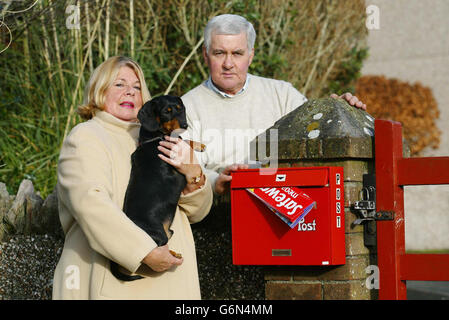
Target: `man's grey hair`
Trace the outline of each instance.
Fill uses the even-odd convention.
[[[208,54],[211,42],[212,34],[231,35],[235,35],[243,33],[246,33],[247,39],[247,44],[249,51],[253,50],[256,37],[256,33],[254,28],[252,24],[243,17],[238,15],[230,14],[223,14],[214,17],[210,19],[205,28],[204,33],[204,45]]]

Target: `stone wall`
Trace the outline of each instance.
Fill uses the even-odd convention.
[[[56,235],[62,237],[63,235],[62,229],[59,221],[56,188],[44,201],[40,196],[39,192],[35,192],[33,184],[30,180],[23,180],[20,185],[16,195],[9,195],[5,184],[0,181],[0,241],[4,241],[15,235],[48,234]]]
[[[58,217],[57,196],[55,191],[44,200],[34,189],[31,180],[23,180],[16,195],[9,195],[4,183],[0,183],[0,300],[7,299],[51,299],[53,273],[62,250],[63,242],[63,234]]]
[[[215,203],[207,217],[202,221],[192,226],[195,242],[197,257],[202,299],[221,299],[225,300],[232,299],[249,299],[256,300],[265,299],[265,291],[264,270],[263,266],[250,266],[234,265],[232,261],[231,211],[229,197],[221,197],[215,199]]]
[[[331,166],[340,166],[344,168],[346,264],[339,266],[276,266],[264,268],[266,284],[265,293],[267,299],[311,299],[315,300],[328,299],[376,299],[378,290],[371,290],[367,288],[365,283],[368,275],[365,270],[370,265],[376,265],[376,252],[374,247],[370,249],[364,246],[363,226],[352,224],[357,217],[350,210],[351,205],[359,199],[359,193],[362,188],[363,174],[373,173],[374,120],[370,115],[363,111],[350,106],[342,100],[328,99],[318,99],[309,102],[278,121],[271,129],[277,129],[278,141],[278,167]],[[263,161],[273,161],[271,152]]]

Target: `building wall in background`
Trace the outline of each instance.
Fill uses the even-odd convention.
[[[437,101],[440,112],[440,117],[437,121],[437,125],[442,132],[440,146],[437,150],[429,149],[424,151],[422,156],[449,156],[449,1],[445,0],[366,0],[367,7],[374,4],[379,10],[379,29],[370,29],[368,39],[370,57],[365,62],[362,71],[362,75],[383,75],[389,78],[394,78],[411,83],[419,82],[423,85],[431,88]],[[406,249],[412,250],[449,249],[449,185],[442,186],[411,186],[405,188],[405,205]]]

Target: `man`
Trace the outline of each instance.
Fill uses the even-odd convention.
[[[216,194],[223,194],[229,190],[229,184],[231,180],[230,171],[240,168],[248,168],[249,144],[258,134],[262,133],[279,119],[308,100],[288,82],[255,76],[248,73],[248,69],[254,57],[254,46],[256,34],[252,24],[239,15],[224,14],[213,18],[205,25],[203,55],[210,74],[208,79],[200,85],[186,93],[182,98],[187,110],[187,118],[192,139],[202,141],[207,147],[206,152],[199,157]],[[340,96],[347,100],[351,105],[366,110],[366,106],[356,97],[349,93]],[[330,96],[336,99],[336,93]]]

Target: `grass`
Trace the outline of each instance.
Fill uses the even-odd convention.
[[[449,249],[430,249],[426,250],[406,250],[406,253],[409,254],[449,254]]]

